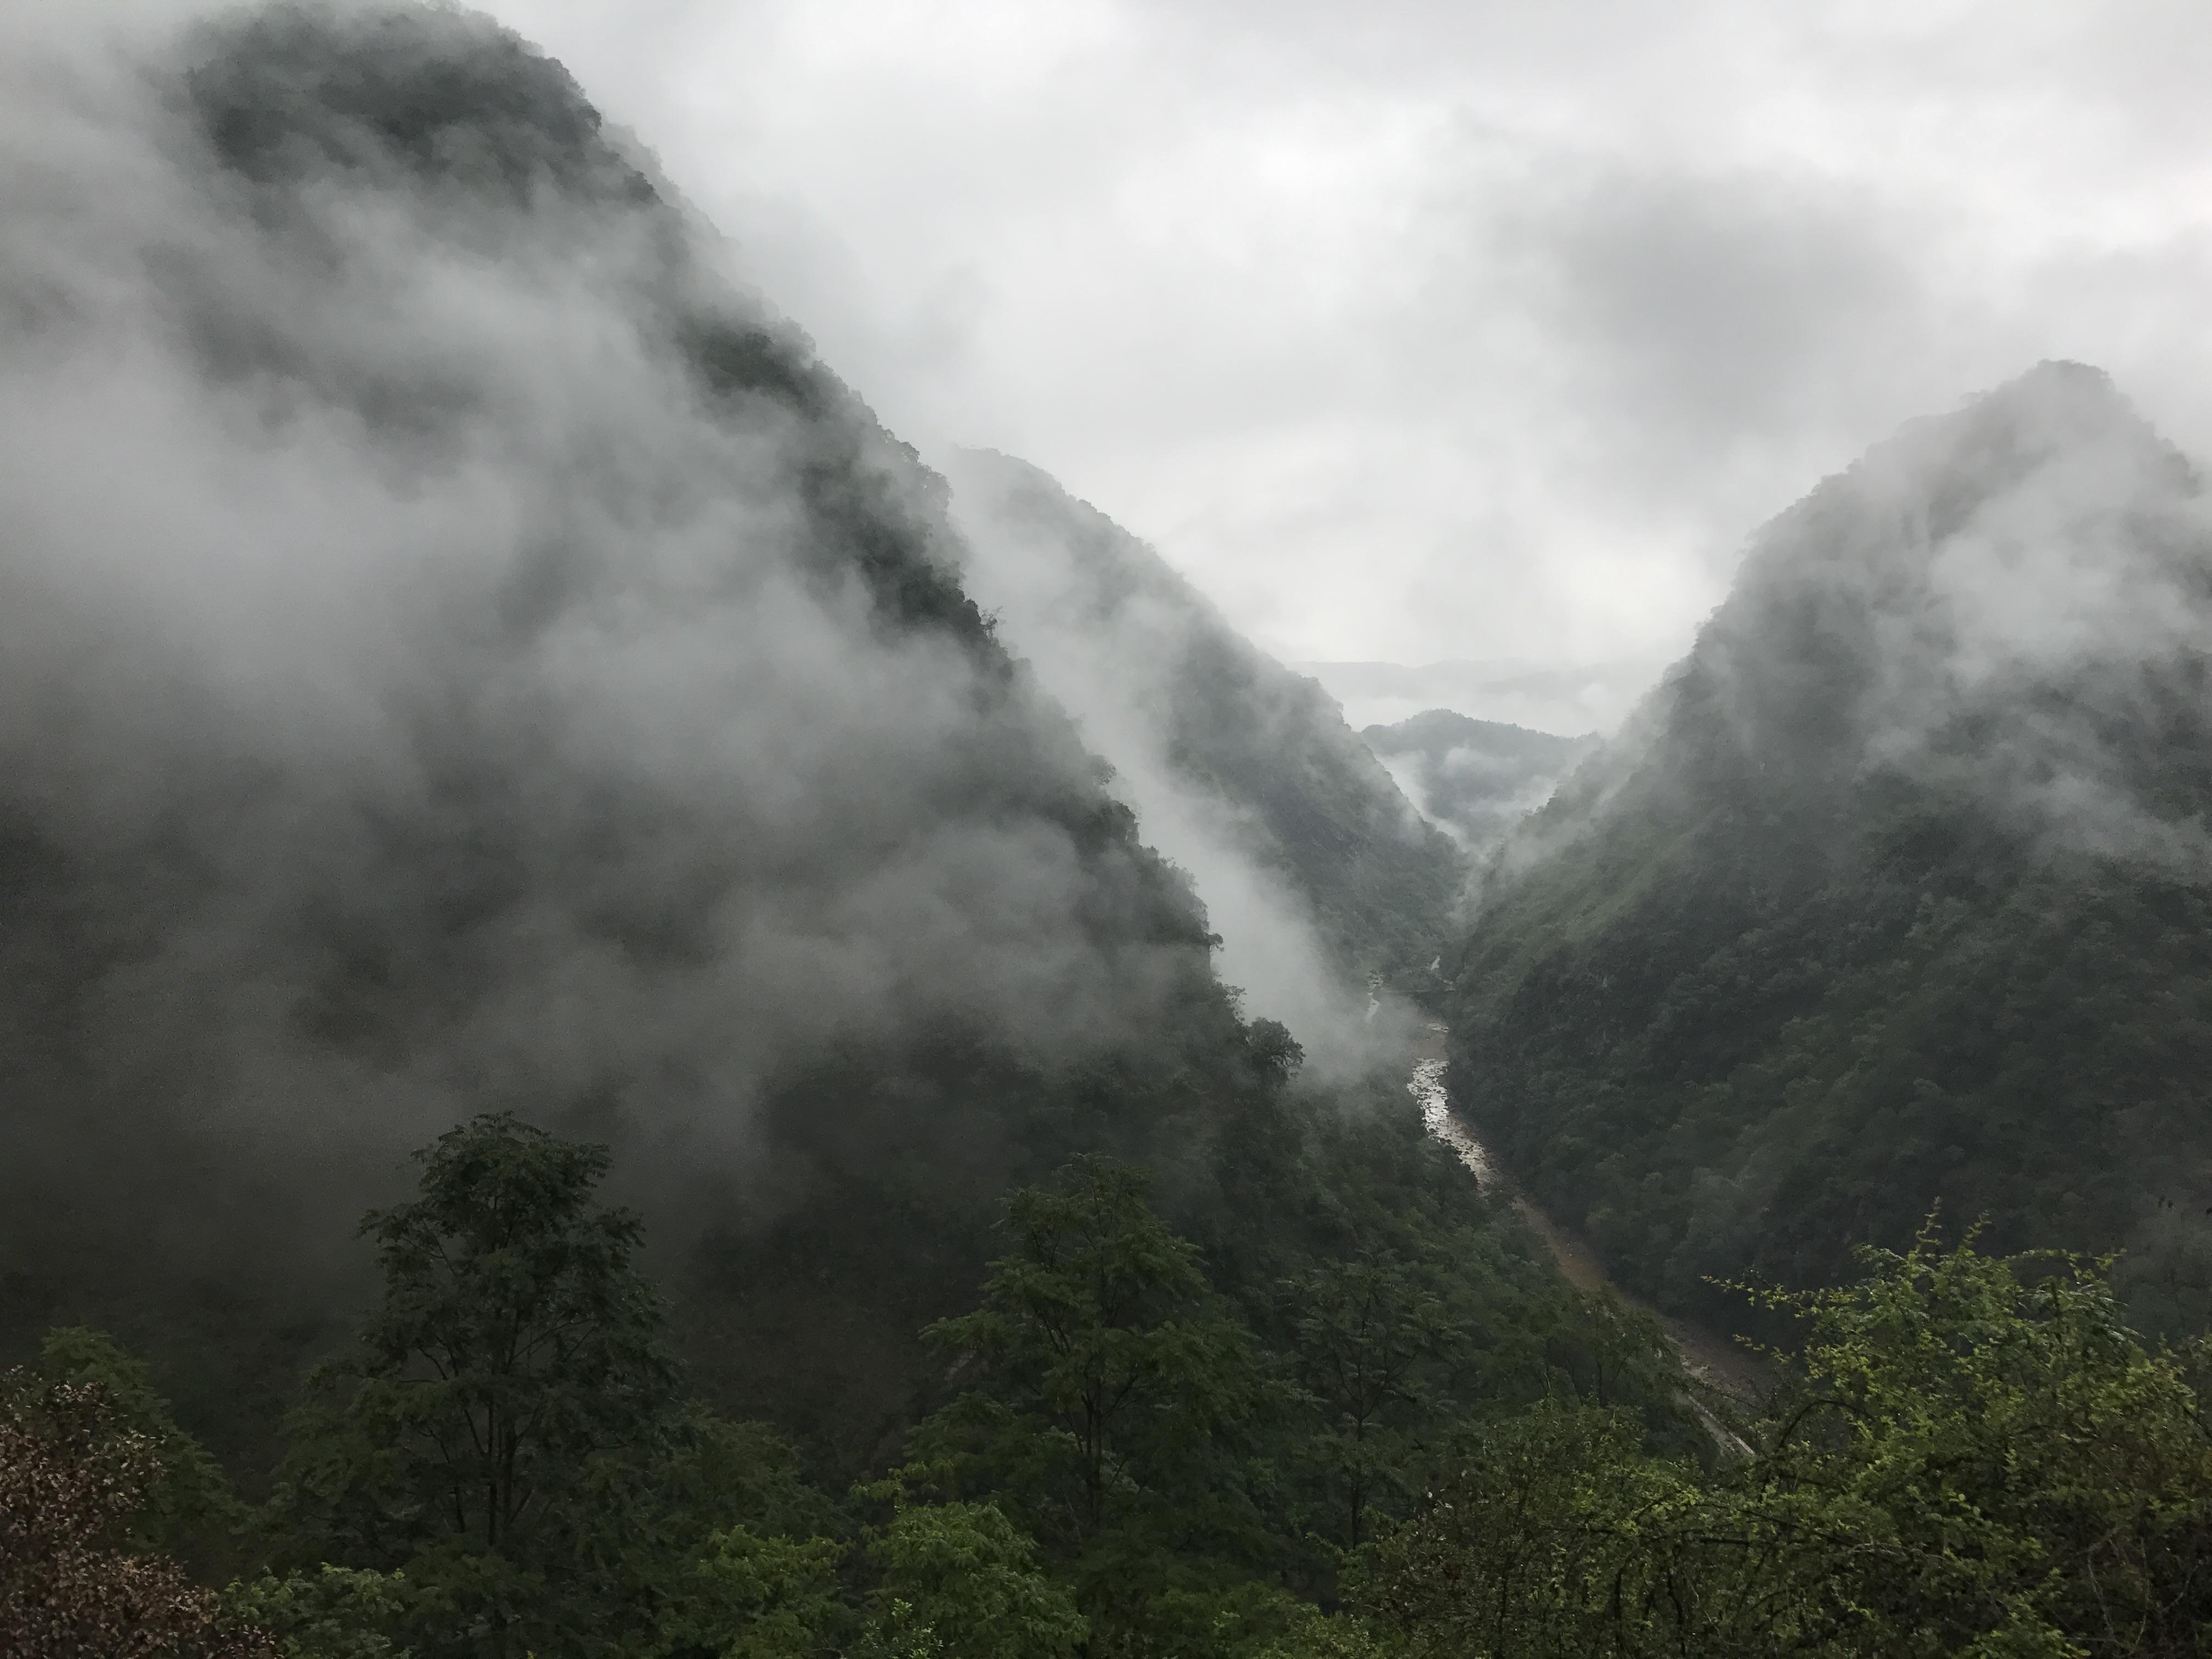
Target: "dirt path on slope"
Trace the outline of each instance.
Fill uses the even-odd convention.
[[[1711,1329],[1663,1314],[1613,1283],[1593,1250],[1556,1223],[1511,1181],[1462,1120],[1451,1112],[1443,1082],[1446,1031],[1443,1026],[1432,1026],[1418,1042],[1415,1063],[1408,1085],[1431,1135],[1459,1154],[1486,1192],[1503,1193],[1550,1253],[1564,1278],[1577,1290],[1594,1294],[1604,1290],[1656,1319],[1674,1345],[1686,1369],[1699,1381],[1740,1402],[1753,1406],[1763,1401],[1772,1382],[1763,1364],[1739,1345]],[[1742,1443],[1715,1421],[1707,1420],[1717,1438]]]

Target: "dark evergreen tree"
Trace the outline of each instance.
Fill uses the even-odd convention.
[[[927,1334],[940,1347],[981,1364],[985,1387],[967,1417],[988,1426],[996,1455],[1024,1464],[1059,1512],[1059,1528],[1079,1540],[1107,1527],[1121,1501],[1165,1476],[1167,1448],[1199,1440],[1249,1401],[1254,1386],[1248,1333],[1213,1305],[1194,1245],[1176,1235],[1146,1202],[1149,1182],[1140,1170],[1094,1155],[1072,1164],[1063,1191],[1022,1188],[1007,1198],[1004,1226],[1013,1249],[994,1264],[980,1310],[934,1324]]]
[[[644,1521],[647,1478],[677,1430],[676,1366],[661,1343],[662,1298],[631,1263],[640,1237],[636,1216],[593,1201],[609,1159],[605,1148],[568,1143],[504,1113],[453,1130],[424,1152],[419,1196],[366,1218],[362,1231],[375,1243],[385,1287],[350,1355],[319,1370],[292,1425],[296,1442],[283,1470],[283,1504],[293,1545],[350,1565],[402,1572],[419,1595],[444,1607],[425,1650],[508,1654],[586,1651],[620,1624],[608,1603],[625,1548]]]

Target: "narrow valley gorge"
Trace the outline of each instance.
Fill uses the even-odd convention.
[[[1789,259],[1676,266],[1696,237],[1781,234],[1526,167],[1541,203],[1484,222],[1485,279],[1543,289],[1525,315],[1395,266],[1355,311],[1455,319],[1365,346],[1222,305],[1184,337],[1146,326],[1127,270],[1092,258],[1023,338],[990,333],[1012,283],[1090,234],[1073,206],[994,241],[981,205],[1031,165],[1082,189],[1081,132],[1260,146],[1265,164],[1113,171],[1131,260],[1163,241],[1198,260],[1254,214],[1328,202],[1328,155],[1508,144],[1467,106],[1398,91],[1341,124],[1235,120],[1272,76],[1376,76],[1406,11],[1274,17],[1193,102],[1183,58],[1234,13],[989,13],[1053,117],[1027,128],[965,9],[609,9],[624,46],[565,61],[509,23],[439,0],[160,0],[107,10],[34,3],[0,31],[0,1656],[52,1659],[2197,1659],[2212,1635],[2212,498],[2203,469],[2101,368],[2016,351],[1824,479],[1808,457],[1866,444],[1905,349],[1806,368],[1850,415],[1770,448],[1698,424],[1767,381],[1728,354],[1799,327],[1782,291],[1862,270],[1802,226]],[[715,149],[657,151],[620,109],[685,130],[850,132],[836,191],[961,246],[945,271],[860,258]],[[1449,443],[1421,425],[1449,383],[1573,402],[1553,463],[1519,405]],[[1321,218],[1266,254],[1263,292],[1296,313],[1352,284]],[[1412,186],[1363,200],[1360,234],[1458,247],[1471,210]],[[1051,353],[1103,355],[1066,421],[985,395]],[[916,76],[955,86],[979,126],[922,190],[905,167],[942,136],[899,100]],[[641,100],[625,78],[687,28],[713,45]],[[1139,119],[1067,91],[1142,58]],[[1574,317],[1693,313],[1663,351]],[[1734,556],[1711,526],[1796,496]],[[1382,366],[1412,349],[1436,400],[1387,390]],[[949,410],[1055,467],[946,435]],[[1578,354],[1540,374],[1515,354],[1543,337]],[[1387,616],[1407,661],[1358,661]],[[1418,9],[1417,33],[1504,25]],[[523,6],[551,30],[601,12]]]

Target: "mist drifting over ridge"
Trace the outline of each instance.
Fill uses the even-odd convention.
[[[1829,787],[1888,772],[1976,802],[2013,831],[2063,848],[2154,864],[2193,881],[2212,878],[2195,742],[2202,734],[2207,652],[2212,652],[2212,520],[2197,469],[2148,425],[2106,374],[2081,363],[2048,362],[1950,414],[1915,422],[1759,532],[1731,594],[1651,703],[1680,732],[1708,715],[1741,754]]]
[[[1477,720],[1448,709],[1431,709],[1392,725],[1370,725],[1360,734],[1407,796],[1428,817],[1471,851],[1484,852],[1548,799],[1559,781],[1599,740],[1595,735],[1559,736],[1509,724]]]
[[[1451,848],[1416,811],[1321,687],[1254,647],[1158,552],[1029,465],[994,453],[969,450],[946,458],[969,589],[1115,772],[1111,788],[1134,808],[1151,841],[1191,874],[1222,943],[1219,971],[1249,994],[1253,1012],[1285,1019],[1323,1069],[1354,1075],[1398,1040],[1407,1012],[1393,995],[1370,1004],[1370,978],[1419,984],[1446,939],[1459,875]]]
[[[1546,1200],[1583,1224],[1631,1280],[1687,1305],[1701,1275],[1757,1273],[1795,1284],[1846,1276],[1854,1243],[1903,1245],[1937,1203],[1947,1218],[1990,1218],[1992,1245],[2127,1251],[2120,1281],[2146,1328],[2194,1329],[2212,1306],[2212,1156],[2198,1085],[2212,1052],[2212,524],[2201,475],[2094,368],[2051,362],[1948,414],[1915,422],[1819,487],[1756,536],[1730,596],[1636,714],[1490,862],[1458,981],[1454,1088]]]
[[[870,1159],[957,1146],[943,1178],[989,1194],[1034,1147],[969,1129],[1014,1080],[1107,1063],[1139,1037],[1181,1065],[1180,1030],[1218,1062],[1239,1030],[1211,971],[1204,911],[1139,836],[1067,720],[1009,659],[959,585],[941,485],[726,268],[729,256],[559,68],[486,20],[429,7],[281,7],[131,33],[120,49],[9,25],[0,141],[0,1051],[8,1056],[1,1248],[25,1261],[132,1209],[132,1251],[309,1255],[399,1177],[400,1152],[472,1111],[499,1107],[613,1139],[664,1206],[696,1185],[723,1225],[760,1225]],[[936,1070],[886,1063],[838,1097],[853,1124],[895,1123],[879,1152],[810,1104],[811,1140],[763,1115],[823,1066],[928,1049]]]

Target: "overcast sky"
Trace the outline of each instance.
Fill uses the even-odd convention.
[[[1722,594],[1747,531],[1907,417],[1942,409],[2050,356],[2100,363],[2179,442],[2212,452],[2212,6],[2203,0],[503,0],[496,13],[550,48],[741,246],[750,272],[895,428],[920,445],[983,444],[1027,457],[1162,549],[1262,644],[1286,658],[1600,663],[1670,658]]]

